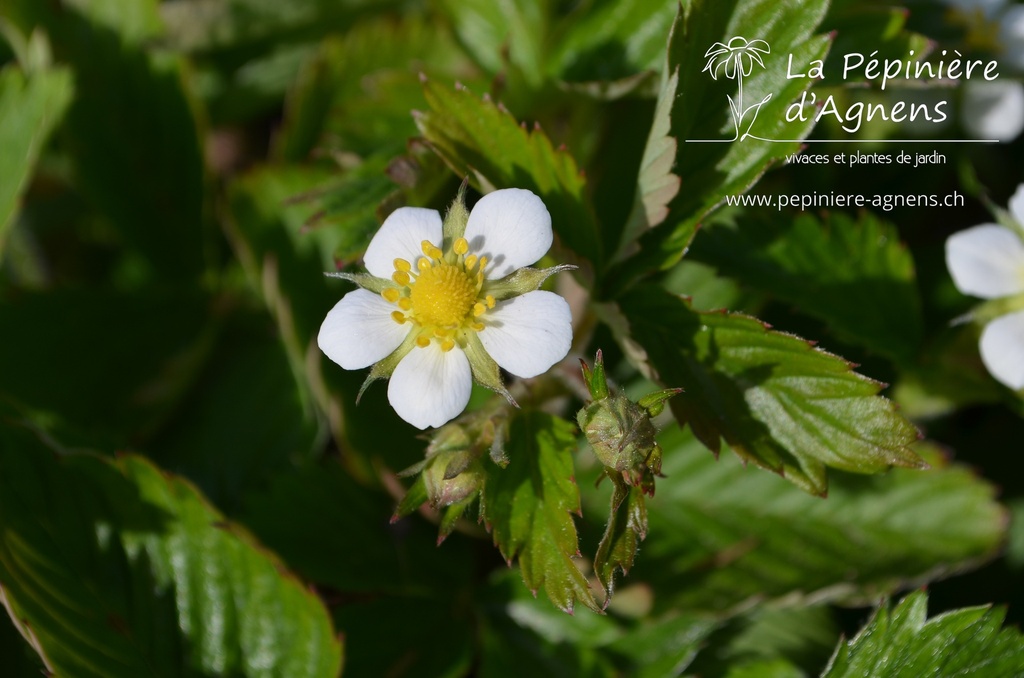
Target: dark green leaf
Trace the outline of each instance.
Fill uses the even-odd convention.
[[[742,457],[781,474],[810,492],[823,495],[827,489],[826,466],[863,473],[879,472],[892,465],[918,467],[921,461],[907,446],[917,438],[917,430],[897,413],[892,403],[877,395],[883,386],[852,371],[852,365],[795,336],[773,331],[753,317],[723,312],[695,312],[688,303],[656,286],[636,288],[623,298],[618,310],[606,308],[605,317],[612,322],[619,342],[634,352],[634,359],[645,372],[665,386],[682,387],[685,391],[669,403],[680,424],[689,425],[708,448],[718,453],[721,437]]]
[[[1024,639],[1016,628],[1001,628],[1006,611],[989,606],[958,609],[927,619],[927,595],[919,590],[909,595],[891,610],[888,605],[881,606],[866,626],[850,641],[839,645],[833,658],[823,674],[823,678],[833,678],[870,676],[881,678],[970,675],[999,676],[1016,676],[1024,674]]]
[[[799,149],[801,140],[812,130],[814,120],[786,122],[786,110],[811,85],[811,78],[787,78],[790,53],[793,72],[806,73],[811,60],[824,59],[831,39],[813,35],[829,4],[824,0],[695,0],[680,9],[669,45],[662,89],[638,185],[636,203],[621,242],[620,255],[633,255],[619,272],[625,283],[652,267],[666,267],[683,255],[702,219],[730,195],[744,192],[774,163]],[[729,142],[736,134],[728,97],[737,98],[737,83],[724,75],[715,80],[705,70],[707,50],[716,42],[728,43],[734,36],[767,41],[772,52],[764,56],[764,70],[756,65],[743,83],[743,107],[748,107],[771,94],[771,98],[743,120],[742,136],[748,127],[752,136]],[[675,162],[668,161],[674,145]],[[639,253],[633,244],[639,239]]]
[[[199,292],[173,292],[119,294],[96,291],[67,291],[44,293],[26,293],[4,299],[0,307],[0,336],[4,336],[4,350],[0,352],[1,392],[35,410],[52,413],[60,422],[96,439],[110,441],[110,447],[143,440],[159,426],[195,378],[209,352],[218,329],[211,315],[211,300]]]
[[[815,498],[758,470],[745,467],[733,458],[712,459],[691,435],[674,428],[662,434],[665,479],[659,480],[657,496],[648,506],[649,531],[645,546],[629,579],[652,582],[657,609],[728,610],[751,600],[783,597],[789,600],[838,600],[859,605],[909,584],[936,579],[995,555],[1005,532],[1005,512],[993,499],[994,489],[964,468],[947,464],[937,453],[926,454],[933,470],[923,471],[896,469],[881,477],[833,473],[828,499]],[[597,510],[606,500],[589,492],[585,497],[587,510]]]
[[[224,520],[189,483],[163,472],[142,458],[127,455],[112,463],[90,455],[55,456],[24,429],[5,427],[0,434],[0,576],[8,609],[23,631],[32,635],[49,670],[61,675],[110,677],[114,676],[243,675],[336,676],[341,668],[341,648],[322,603],[241,528]]]
[[[18,203],[30,180],[35,164],[50,133],[62,117],[71,98],[72,82],[70,72],[65,69],[46,70],[25,75],[19,69],[9,66],[0,70],[0,148],[4,149],[0,157],[0,221],[0,255],[3,254],[6,237],[18,207]]]
[[[647,70],[661,68],[667,38],[676,12],[676,4],[659,0],[607,0],[593,3],[587,12],[578,11],[569,15],[565,20],[566,31],[554,45],[550,60],[553,71],[564,80],[572,83],[621,80]]]
[[[493,533],[494,541],[507,561],[518,560],[524,582],[534,592],[542,585],[553,604],[570,613],[578,601],[595,610],[599,609],[586,579],[572,558],[578,554],[577,533],[571,513],[579,513],[579,491],[575,483],[572,453],[576,446],[573,426],[566,421],[536,412],[527,411],[513,419],[508,436],[507,453],[510,461],[506,469],[487,463],[487,477],[481,499],[483,518]]]
[[[68,62],[74,73],[76,95],[67,116],[68,144],[82,191],[114,227],[125,244],[143,254],[151,270],[145,271],[164,279],[196,279],[204,266],[203,203],[203,162],[195,119],[182,83],[182,61],[151,50],[149,44],[161,34],[157,0],[113,0],[65,5],[19,1],[13,13],[27,34],[36,23],[48,32],[58,60]]]
[[[552,217],[552,227],[561,239],[561,244],[589,262],[591,268],[598,268],[602,259],[600,237],[585,194],[585,180],[571,155],[564,150],[556,150],[547,136],[539,128],[529,131],[518,123],[504,108],[486,99],[481,100],[464,88],[443,86],[433,81],[426,81],[424,91],[431,110],[416,116],[420,131],[433,148],[458,175],[469,177],[471,182],[484,193],[499,188],[517,187],[531,190],[542,198]]]
[[[515,66],[518,72],[529,81],[537,85],[544,76],[546,59],[544,42],[547,37],[550,1],[535,2],[528,0],[514,0],[496,3],[489,0],[442,0],[440,7],[451,19],[457,36],[479,65],[492,74],[503,70],[506,60]]]
[[[916,290],[913,260],[894,227],[865,212],[857,220],[837,211],[822,221],[803,213],[795,219],[777,218],[742,220],[738,226],[721,224],[707,229],[696,240],[689,256],[715,266],[724,274],[795,305],[798,309],[825,322],[839,337],[859,343],[876,352],[903,361],[911,362],[918,354],[922,331],[921,307]]]

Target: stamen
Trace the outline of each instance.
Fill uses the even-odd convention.
[[[410,284],[411,278],[408,272],[402,271],[396,271],[392,276],[392,280],[397,284],[401,286],[406,286]]]
[[[434,332],[435,337],[440,338],[444,338],[448,336],[448,331],[444,329],[440,328],[436,328]]]
[[[405,311],[409,311],[412,307],[412,303],[410,298],[406,297],[398,300],[398,306]]]
[[[476,263],[479,258],[475,255],[470,255],[465,258],[464,264],[467,271],[472,270]]]
[[[486,256],[481,256],[479,262],[479,271],[482,272],[486,266],[489,260]]]
[[[478,332],[484,330],[485,326],[483,323],[479,322],[475,322],[470,325],[472,329]]]
[[[391,303],[396,303],[399,299],[401,295],[400,291],[396,288],[387,288],[381,292],[383,298],[387,301]]]
[[[408,272],[411,270],[411,264],[407,261],[400,258],[396,258],[393,263],[394,263],[394,268],[399,271]]]
[[[495,307],[496,302],[495,298],[491,295],[487,295],[485,299],[487,307],[491,309]]]
[[[467,254],[469,247],[469,242],[464,238],[459,238],[454,242],[453,247],[454,252],[459,255]]]
[[[422,272],[430,268],[432,264],[430,259],[422,257],[418,260],[417,265],[418,269]]]
[[[484,314],[486,310],[486,306],[482,303],[478,302],[473,305],[473,312],[474,316],[478,317]]]
[[[399,325],[403,324],[406,320],[406,316],[400,311],[392,311],[391,316]]]
[[[420,335],[416,340],[416,344],[421,348],[426,348],[430,343],[430,338],[424,335]]]
[[[443,252],[438,248],[428,241],[426,240],[421,242],[421,248],[424,254],[428,257],[435,260],[440,260],[443,256]]]
[[[454,340],[449,338],[441,341],[441,348],[443,352],[449,352],[454,348],[455,344]]]

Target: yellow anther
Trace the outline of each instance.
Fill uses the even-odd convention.
[[[435,337],[440,338],[444,338],[448,336],[448,331],[444,329],[440,328],[435,328],[434,333]]]
[[[432,264],[430,259],[423,257],[418,260],[417,265],[418,269],[422,272],[430,268]]]
[[[486,306],[482,303],[478,302],[473,305],[473,312],[474,316],[478,317],[484,314],[486,310]]]
[[[387,288],[381,293],[383,298],[387,301],[391,303],[395,303],[400,299],[401,295],[400,291],[396,288]]]
[[[476,322],[471,324],[471,328],[476,331],[478,332],[484,330],[485,327],[483,323],[480,322]]]
[[[469,242],[464,238],[458,238],[453,245],[454,252],[459,255],[467,254],[469,247]]]
[[[482,256],[479,260],[479,270],[482,272],[486,266],[489,260],[486,256]]]
[[[411,269],[411,264],[407,261],[400,258],[396,258],[393,263],[394,263],[394,268],[398,271],[409,272]]]
[[[393,311],[390,316],[399,324],[403,324],[406,320],[406,316],[400,311]]]
[[[421,251],[428,257],[435,260],[440,260],[443,256],[442,251],[427,240],[421,241]]]
[[[455,341],[449,338],[445,339],[441,342],[441,348],[443,352],[447,352],[452,350],[455,346]]]
[[[392,276],[392,280],[397,284],[401,286],[407,286],[411,282],[411,278],[408,272],[402,271],[396,271]]]
[[[420,335],[416,340],[416,344],[421,348],[426,348],[430,343],[430,338],[425,335]]]
[[[406,297],[398,300],[398,306],[405,311],[409,311],[412,307],[412,303],[410,298]]]
[[[470,255],[465,258],[464,264],[467,271],[472,270],[476,263],[479,258],[475,255]]]
[[[493,309],[496,303],[495,298],[491,295],[487,295],[485,300],[487,307]]]

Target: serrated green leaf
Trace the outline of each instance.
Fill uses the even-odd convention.
[[[862,605],[899,588],[949,575],[994,555],[1004,539],[1005,513],[993,499],[994,488],[962,467],[950,465],[934,452],[926,455],[933,468],[923,471],[896,469],[881,477],[833,473],[828,499],[815,498],[733,458],[713,459],[689,433],[673,428],[661,434],[666,478],[659,480],[657,498],[648,505],[649,534],[629,581],[649,581],[655,590],[656,609],[731,610],[751,600],[773,599],[825,601],[835,600]],[[602,507],[606,498],[589,491],[584,498],[588,512]]]
[[[197,280],[204,266],[203,197],[204,168],[197,123],[183,85],[183,61],[152,48],[162,32],[157,0],[105,0],[65,6],[17,0],[11,10],[14,19],[26,34],[37,27],[47,31],[58,61],[68,63],[74,75],[75,96],[66,117],[67,143],[74,164],[76,183],[127,247],[142,255],[147,266],[144,273],[165,280]]]
[[[24,429],[5,427],[0,433],[0,575],[7,608],[20,627],[33,636],[48,669],[60,675],[89,676],[194,675],[337,676],[341,663],[341,646],[320,600],[287,572],[283,563],[260,547],[241,527],[226,521],[188,482],[166,473],[139,457],[127,455],[112,463],[91,455],[55,456]]]
[[[512,0],[508,2],[492,2],[488,0],[441,0],[440,7],[451,20],[458,38],[479,65],[492,74],[496,74],[504,68],[506,60],[515,66],[518,72],[531,83],[538,84],[545,74],[545,41],[549,24],[550,3],[546,0],[539,2],[528,0]]]
[[[679,424],[689,425],[707,447],[717,454],[722,437],[743,458],[781,474],[815,495],[827,492],[826,466],[861,473],[879,472],[891,466],[921,466],[921,461],[907,446],[918,438],[916,429],[898,413],[892,403],[878,396],[883,385],[857,374],[845,360],[820,350],[801,338],[774,331],[752,317],[724,312],[695,312],[688,302],[652,285],[631,290],[616,309],[604,310],[618,341],[634,353],[634,361],[649,376],[665,386],[682,387],[685,391],[669,402]]]
[[[590,591],[588,582],[573,560],[578,553],[577,533],[571,513],[579,512],[579,491],[575,483],[572,453],[576,446],[574,427],[566,421],[541,413],[528,411],[513,419],[508,435],[507,452],[510,462],[505,469],[489,464],[485,465],[487,476],[481,499],[483,518],[493,534],[494,541],[507,561],[517,560],[527,587],[534,591],[543,586],[552,603],[570,613],[578,600],[595,611],[599,609]]]
[[[641,486],[628,486],[619,473],[613,473],[608,476],[614,487],[607,526],[595,556],[594,567],[598,579],[605,588],[607,599],[611,598],[614,587],[614,576],[617,569],[627,574],[632,567],[639,544],[646,536],[647,528],[647,516],[644,493]]]
[[[566,150],[556,150],[547,136],[538,128],[527,132],[504,108],[488,100],[482,100],[462,87],[453,88],[430,80],[424,83],[424,92],[431,110],[417,115],[417,124],[423,136],[438,154],[459,176],[469,177],[474,186],[484,193],[500,188],[526,188],[539,195],[552,216],[552,226],[562,245],[587,261],[592,269],[600,267],[602,259],[601,242],[585,191],[585,180],[571,155]]]
[[[828,6],[827,0],[695,0],[680,9],[669,44],[659,101],[638,185],[636,202],[621,241],[620,255],[632,255],[615,273],[620,283],[627,283],[654,267],[666,267],[682,257],[702,219],[732,194],[739,194],[751,187],[771,165],[799,149],[801,140],[811,132],[813,120],[787,122],[785,111],[811,84],[810,78],[787,78],[790,53],[794,72],[805,73],[812,60],[825,58],[830,44],[829,37],[813,35]],[[706,51],[716,42],[727,42],[735,36],[767,41],[772,52],[764,58],[765,69],[757,68],[743,82],[744,106],[772,96],[759,110],[750,132],[753,137],[727,142],[735,134],[728,99],[737,95],[737,82],[723,76],[715,80],[704,70]],[[667,160],[675,143],[674,163]]]
[[[61,68],[36,72],[27,76],[11,65],[0,70],[0,147],[3,151],[0,155],[0,214],[0,255],[2,257],[7,234],[17,212],[19,199],[26,189],[36,162],[51,132],[63,116],[72,96],[72,79],[69,70]]]
[[[867,212],[855,219],[836,211],[821,221],[804,213],[794,219],[777,217],[741,221],[738,226],[718,224],[702,232],[696,239],[689,256],[715,266],[724,274],[794,305],[801,311],[821,320],[840,337],[860,344],[875,352],[909,363],[918,355],[922,332],[921,306],[916,290],[914,264],[910,252],[900,241],[897,229]]]
[[[1024,674],[1024,638],[1016,628],[1002,628],[1005,610],[988,606],[957,609],[926,619],[928,594],[918,591],[909,595],[893,608],[883,604],[864,628],[847,643],[841,643],[822,676],[832,678],[871,676],[881,678],[969,675],[1000,676],[1016,676]]]

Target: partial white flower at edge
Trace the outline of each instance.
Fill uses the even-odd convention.
[[[328,314],[317,337],[321,350],[332,360],[350,371],[375,365],[369,380],[389,375],[388,399],[400,418],[419,428],[438,427],[459,415],[468,403],[474,379],[510,398],[500,383],[497,366],[524,379],[542,374],[567,355],[572,341],[571,312],[566,301],[554,293],[536,290],[543,278],[561,268],[539,272],[531,278],[531,291],[510,282],[509,275],[538,261],[552,245],[551,217],[540,198],[525,189],[503,189],[481,197],[466,220],[464,214],[452,231],[436,210],[410,207],[397,208],[385,221],[368,246],[363,262],[379,292],[358,289],[345,295]]]
[[[979,139],[992,139],[1006,142],[1014,140],[1024,129],[1024,84],[1017,81],[1000,79],[992,81],[969,81],[964,86],[962,112],[962,121],[964,126],[973,137]]]
[[[1009,213],[1021,228],[1019,232],[993,223],[979,225],[954,234],[946,241],[946,262],[955,285],[962,293],[986,299],[993,299],[1024,294],[1024,184],[1021,184],[1009,202]],[[997,317],[984,327],[980,341],[980,351],[983,362],[992,376],[1003,384],[1015,390],[1024,389],[1024,309]]]

